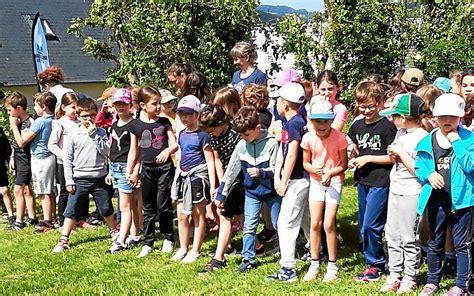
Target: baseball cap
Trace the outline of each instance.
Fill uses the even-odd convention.
[[[285,100],[295,103],[300,104],[305,102],[305,94],[303,86],[301,84],[294,82],[287,82],[279,89],[275,91],[269,93],[269,96],[273,98],[281,97]]]
[[[113,87],[109,87],[105,89],[102,94],[99,98],[97,98],[98,101],[102,100],[106,100],[110,98],[111,97],[113,93],[117,88]]]
[[[178,102],[177,110],[178,112],[189,113],[187,114],[195,113],[199,112],[201,108],[200,107],[201,103],[200,100],[196,97],[192,95],[188,95],[184,97]]]
[[[434,107],[432,112],[433,116],[449,116],[464,117],[465,113],[465,103],[464,99],[460,96],[456,94],[451,93],[447,93],[440,96],[435,100]]]
[[[164,104],[173,100],[177,99],[177,97],[172,94],[169,90],[163,89],[159,89],[159,90],[161,97],[161,104]]]
[[[302,81],[300,76],[295,69],[291,68],[289,69],[283,70],[279,75],[277,79],[274,80],[271,84],[271,85],[275,85],[280,87],[287,83],[288,82],[293,82],[302,83]]]
[[[129,89],[124,88],[121,88],[114,90],[111,97],[112,103],[123,102],[121,103],[130,104],[132,100],[132,98],[131,93]]]
[[[424,79],[424,75],[422,71],[420,69],[416,68],[407,68],[402,76],[401,80],[409,85],[418,86],[422,83]]]
[[[308,117],[310,119],[328,119],[326,120],[334,119],[335,115],[334,116],[333,108],[330,102],[326,100],[322,99],[317,99],[312,103],[310,107],[310,111]]]
[[[433,82],[433,86],[434,85],[440,89],[445,93],[449,93],[451,90],[451,84],[449,78],[443,77],[439,77]]]
[[[422,114],[424,106],[424,101],[420,97],[413,94],[407,93],[396,95],[391,106],[379,112],[380,116],[387,116],[395,114],[399,115],[414,116],[418,116]]]

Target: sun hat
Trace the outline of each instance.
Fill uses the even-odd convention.
[[[415,86],[419,86],[424,80],[424,75],[422,71],[420,69],[416,68],[407,68],[402,76],[401,80],[407,84]]]
[[[270,96],[274,98],[280,97],[284,99],[285,100],[295,103],[300,104],[305,102],[305,94],[303,86],[301,84],[294,82],[288,82],[285,84],[279,89],[270,93],[269,96]]]
[[[188,95],[184,97],[178,102],[177,111],[177,112],[188,113],[188,114],[197,113],[201,110],[200,104],[201,106],[201,104],[200,100],[196,97],[192,95]]]
[[[310,119],[322,119],[327,120],[334,119],[335,115],[334,114],[332,105],[329,101],[322,99],[317,99],[311,104],[308,117]]]
[[[422,114],[424,106],[424,102],[420,97],[413,94],[407,93],[396,95],[391,106],[379,112],[380,116],[389,116],[394,114],[410,116],[418,116]]]
[[[435,101],[434,107],[432,112],[433,116],[449,116],[464,117],[465,111],[465,100],[460,96],[456,94],[450,93],[440,95]]]
[[[159,89],[159,90],[161,97],[161,104],[164,104],[173,100],[177,99],[177,97],[172,94],[169,90],[163,89]]]
[[[131,93],[129,89],[124,88],[121,88],[114,90],[111,97],[112,103],[123,102],[121,103],[130,104],[132,100],[132,98]]]

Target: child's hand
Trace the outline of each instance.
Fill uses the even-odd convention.
[[[457,130],[458,129],[454,130],[448,133],[446,136],[450,142],[452,142],[458,139],[459,139],[459,134]]]
[[[14,177],[15,173],[14,161],[12,157],[9,162],[9,174],[13,175]]]
[[[75,185],[67,185],[66,188],[67,191],[72,194],[74,193],[76,189]]]
[[[354,161],[355,167],[359,168],[359,169],[366,165],[366,164],[370,163],[370,156],[368,155],[364,155],[366,156],[361,156],[354,159]]]
[[[349,160],[348,164],[348,168],[351,169],[355,168],[356,166],[355,162],[355,158],[353,158]]]
[[[431,185],[434,189],[441,189],[444,187],[445,183],[442,175],[441,175],[437,172],[433,172],[429,177],[428,179]]]
[[[259,168],[251,167],[253,168],[247,168],[247,173],[251,176],[249,177],[255,178],[259,177],[260,173],[260,172]]]
[[[402,148],[400,145],[394,144],[392,144],[387,147],[387,152],[390,157],[395,156],[399,156],[401,152]]]
[[[162,151],[159,155],[156,156],[156,163],[159,164],[165,163],[169,158],[170,156],[170,149],[167,148],[163,150]]]
[[[16,126],[18,126],[19,122],[20,124],[20,119],[17,117],[10,116],[9,119],[10,125],[11,127]]]
[[[128,183],[132,185],[134,188],[138,183],[138,175],[137,173],[133,173],[126,179],[128,179]]]
[[[221,201],[214,199],[214,203],[217,209],[222,209],[224,205],[225,204]]]
[[[87,128],[87,130],[90,135],[94,133],[97,129],[96,124],[94,122],[90,121],[88,121]]]
[[[214,201],[217,195],[217,192],[218,188],[214,188],[216,187],[210,189],[211,202],[212,201]]]
[[[280,181],[278,187],[275,187],[275,189],[278,195],[282,197],[284,197],[286,193],[288,187],[286,183]]]
[[[113,181],[113,179],[110,174],[108,174],[105,179],[105,183],[108,185],[112,185]]]
[[[324,169],[322,164],[321,163],[317,163],[313,165],[314,169],[314,173],[317,175],[322,176],[324,173]]]
[[[327,187],[330,186],[331,180],[331,173],[327,173],[323,174],[321,178],[322,178],[321,183],[322,185]]]

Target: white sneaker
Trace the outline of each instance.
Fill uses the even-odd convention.
[[[161,251],[164,253],[171,253],[173,250],[174,246],[174,242],[173,242],[169,240],[165,239],[163,242],[162,249]]]
[[[313,266],[315,265],[310,265],[310,266],[306,274],[303,279],[303,280],[307,282],[315,280],[319,275],[320,271],[319,267]]]
[[[189,251],[186,256],[182,259],[181,263],[188,264],[196,261],[200,257],[200,253],[197,253],[193,251]]]
[[[137,257],[139,258],[144,257],[150,254],[153,250],[153,248],[149,246],[145,245],[144,245],[141,250]]]
[[[179,249],[170,259],[170,261],[180,261],[184,258],[186,257],[187,251],[185,251],[181,249]]]
[[[325,275],[323,279],[323,283],[329,283],[336,280],[338,277],[339,273],[339,269],[336,265],[336,267],[328,267]]]

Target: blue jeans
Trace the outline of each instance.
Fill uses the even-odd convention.
[[[362,184],[358,184],[357,188],[358,192],[358,204],[359,212],[358,216],[359,222],[359,231],[363,244],[363,251],[367,266],[376,267],[382,270],[385,269],[386,260],[383,248],[382,235],[386,221],[388,201],[389,187],[375,187]]]
[[[276,195],[264,198],[259,198],[251,196],[246,195],[244,205],[244,214],[243,237],[243,247],[242,254],[243,260],[247,260],[251,263],[255,263],[256,252],[255,254],[256,233],[259,223],[259,216],[261,207],[263,202],[265,202],[270,210],[271,218],[273,227],[277,230],[277,222],[281,204],[282,199]]]
[[[439,285],[441,277],[442,265],[446,235],[446,231],[448,224],[452,227],[454,246],[456,254],[456,263],[457,267],[456,282],[456,286],[465,290],[467,289],[467,283],[472,273],[471,243],[472,237],[471,231],[472,225],[472,219],[471,208],[465,208],[452,212],[451,203],[445,203],[433,195],[428,202],[427,209],[430,237],[428,244],[427,261],[428,266],[427,283]]]

